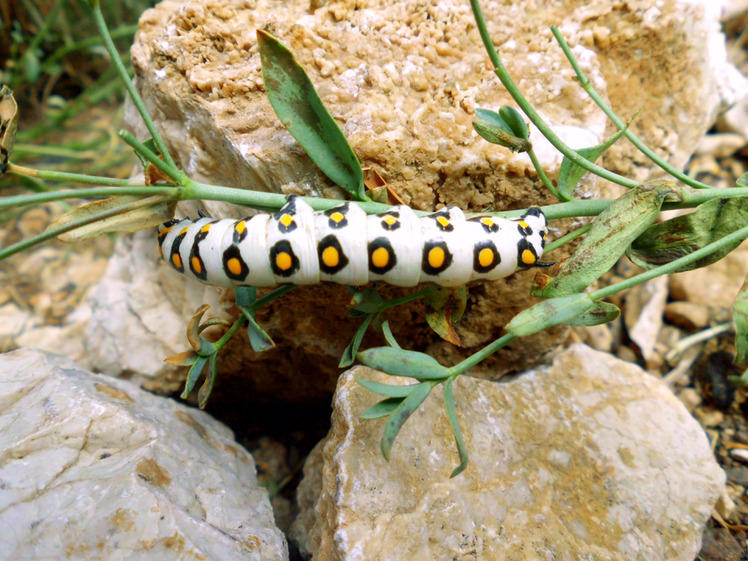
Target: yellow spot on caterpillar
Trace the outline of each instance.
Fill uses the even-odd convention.
[[[479,265],[483,268],[488,267],[493,264],[494,260],[494,254],[492,250],[488,248],[485,248],[480,251],[478,255],[478,259]]]
[[[444,228],[449,227],[450,223],[448,219],[442,216],[436,217],[436,221]]]
[[[238,234],[242,234],[246,228],[246,222],[243,220],[239,221],[235,224],[235,230]]]
[[[210,230],[211,224],[209,223],[207,224],[205,224],[201,229],[201,233],[206,233]]]
[[[428,262],[430,267],[436,269],[441,268],[444,264],[446,256],[444,249],[441,247],[434,247],[429,251],[428,256]]]
[[[485,226],[489,228],[493,228],[495,224],[495,223],[492,219],[488,218],[482,218],[480,222]]]
[[[340,255],[338,251],[335,247],[329,246],[323,250],[322,255],[322,261],[325,266],[329,268],[333,268],[338,266],[340,262]]]
[[[530,226],[524,221],[520,221],[519,224],[519,225],[522,229],[526,229]]]
[[[293,263],[291,255],[287,252],[279,252],[276,257],[276,265],[279,270],[284,271],[291,269]]]
[[[189,226],[186,226],[180,231],[178,235],[180,236],[186,234],[189,228]]]
[[[329,218],[336,223],[339,223],[344,220],[345,216],[345,215],[339,212],[336,212],[331,214]]]
[[[379,247],[373,251],[371,255],[371,259],[372,265],[376,268],[380,269],[385,267],[389,264],[390,258],[389,252],[383,247]]]
[[[226,266],[228,270],[232,275],[237,276],[242,273],[242,268],[241,261],[235,257],[229,258],[226,263]]]
[[[289,227],[294,221],[293,216],[289,214],[284,214],[279,220],[280,224],[284,226],[285,227]]]
[[[179,253],[174,253],[172,256],[172,261],[173,265],[177,268],[181,268],[182,264],[182,262],[181,257]]]
[[[195,256],[191,259],[192,264],[192,268],[195,274],[200,274],[202,271],[202,264],[199,258]]]
[[[383,220],[387,225],[391,226],[397,223],[397,219],[394,216],[388,215],[383,218]]]
[[[522,263],[526,265],[532,265],[535,263],[536,259],[535,255],[528,249],[526,249],[522,251],[521,257]]]

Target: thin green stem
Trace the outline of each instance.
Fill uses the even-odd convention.
[[[554,241],[546,246],[544,252],[544,256],[546,256],[553,251],[564,245],[585,234],[592,228],[592,224],[588,224],[577,229]]]
[[[387,309],[411,302],[426,296],[435,291],[436,287],[428,287],[405,296],[383,302],[381,307],[377,314]]]
[[[16,206],[36,205],[56,201],[70,199],[93,198],[115,196],[148,196],[161,195],[168,198],[176,199],[178,188],[172,187],[142,186],[131,186],[133,187],[113,188],[108,187],[84,189],[64,190],[5,197],[0,198],[0,208],[4,208]]]
[[[531,147],[527,152],[528,156],[529,156],[539,178],[552,195],[561,201],[567,202],[572,200],[559,192],[548,177],[541,165],[533,149]]]
[[[557,26],[552,25],[550,29],[575,72],[581,86],[604,113],[620,130],[624,130],[624,136],[641,152],[655,164],[685,184],[698,189],[707,189],[712,187],[694,179],[671,165],[660,157],[637,137],[605,102],[589,81]]]
[[[255,301],[249,308],[252,312],[256,312],[258,310],[262,307],[270,303],[276,299],[297,288],[297,285],[292,285],[284,285],[276,289],[264,296]]]
[[[492,354],[496,352],[507,345],[516,338],[514,335],[507,333],[501,337],[475,353],[466,359],[450,368],[450,378],[454,378],[462,374],[471,368],[475,366]]]
[[[245,317],[242,313],[235,321],[232,325],[220,339],[213,344],[214,351],[213,356],[216,356],[219,351],[226,345],[240,328],[249,320]]]
[[[92,2],[91,9],[97,29],[103,40],[104,44],[125,88],[129,94],[154,142],[170,170],[168,175],[184,178],[184,174],[178,169],[145,106],[134,86],[114,44],[103,16],[99,2]],[[183,179],[177,183],[182,183]]]
[[[488,32],[483,14],[478,0],[470,0],[471,5],[479,32],[485,48],[494,67],[494,71],[497,76],[511,96],[530,120],[548,140],[558,150],[572,162],[601,177],[628,188],[636,187],[638,182],[611,172],[587,160],[565,144],[549,127],[522,94],[501,61]]]
[[[589,294],[590,298],[597,300],[607,298],[617,293],[646,282],[660,276],[676,272],[679,269],[734,243],[742,241],[748,238],[748,226],[747,226],[728,235],[697,250],[690,254],[677,259],[669,263],[655,268],[630,278],[593,292]]]
[[[63,147],[47,145],[42,146],[38,145],[18,143],[14,145],[13,153],[16,158],[21,154],[26,155],[34,155],[53,156],[78,160],[88,160],[96,158],[96,154],[92,152],[81,152],[81,150]]]
[[[75,182],[80,183],[114,186],[132,187],[142,185],[142,183],[136,183],[128,179],[123,179],[106,177],[64,172],[53,170],[41,170],[9,163],[6,173],[23,176],[46,179],[57,181]]]
[[[171,166],[165,162],[155,153],[135,138],[132,134],[127,131],[121,130],[119,135],[124,141],[134,149],[143,157],[178,184],[184,186],[192,182],[187,176],[175,167]]]

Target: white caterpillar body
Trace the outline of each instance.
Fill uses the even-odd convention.
[[[356,286],[379,280],[398,286],[414,286],[420,283],[432,283],[443,286],[460,286],[476,280],[492,280],[505,277],[520,269],[540,265],[547,234],[547,221],[540,209],[534,208],[518,219],[487,217],[467,219],[458,207],[449,207],[421,219],[408,206],[399,206],[384,214],[368,216],[356,203],[346,203],[330,210],[315,212],[305,201],[290,195],[287,202],[275,215],[262,214],[242,220],[204,218],[173,220],[158,227],[158,237],[161,254],[176,270],[208,284],[226,287],[246,286],[267,287],[282,284],[306,285],[327,281]]]

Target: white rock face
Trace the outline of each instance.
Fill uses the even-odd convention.
[[[275,525],[266,491],[258,485],[252,457],[233,441],[231,431],[204,413],[142,391],[130,383],[82,371],[70,360],[36,350],[24,349],[0,356],[0,559],[9,561],[62,560],[233,560],[280,561],[289,559],[285,540]]]
[[[458,462],[439,390],[405,424],[396,440],[389,464],[382,459],[378,445],[384,421],[362,421],[358,416],[378,400],[354,381],[355,376],[390,383],[401,381],[359,366],[340,378],[335,401],[332,428],[325,442],[310,456],[298,497],[302,511],[295,524],[294,536],[315,560],[386,561],[423,559],[498,560],[512,561],[566,559],[691,561],[699,550],[703,526],[724,486],[725,476],[713,458],[705,433],[665,385],[636,366],[578,344],[558,355],[552,365],[529,372],[504,385],[462,376],[455,388],[458,416],[470,455],[470,466],[453,480],[448,476]]]

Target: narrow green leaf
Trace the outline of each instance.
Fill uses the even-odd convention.
[[[611,268],[624,253],[631,243],[647,229],[659,215],[662,203],[666,200],[679,200],[678,192],[672,181],[654,181],[639,186],[630,190],[612,203],[595,219],[588,233],[575,252],[570,258],[559,265],[556,277],[544,280],[542,286],[537,285],[533,287],[533,295],[546,298],[568,295],[581,292]]]
[[[353,364],[357,353],[363,338],[374,316],[373,314],[368,314],[360,325],[355,334],[352,340],[346,348],[339,363],[339,368],[345,368]]]
[[[401,386],[381,383],[359,378],[355,380],[362,386],[372,392],[385,397],[396,398],[406,398],[418,384],[414,384]]]
[[[238,307],[243,308],[248,308],[257,301],[257,291],[255,287],[244,286],[234,287],[235,301]],[[244,310],[242,310],[243,314]]]
[[[247,327],[248,338],[252,348],[256,352],[263,352],[275,348],[275,344],[271,337],[261,328],[252,315],[244,314],[248,322]]]
[[[373,369],[392,375],[410,377],[420,380],[440,380],[446,378],[450,375],[449,369],[441,365],[432,357],[423,353],[387,347],[378,347],[358,353],[358,358],[361,363]]]
[[[270,34],[258,29],[257,36],[261,58],[263,78],[270,103],[281,121],[323,173],[357,200],[366,200],[362,167],[338,125],[326,109],[308,76],[287,47]]]
[[[559,171],[558,184],[558,189],[561,194],[570,199],[574,190],[587,170],[573,162],[564,155]],[[625,133],[633,119],[633,117],[625,126],[609,138],[598,145],[576,150],[578,154],[593,163]]]
[[[401,349],[401,347],[396,341],[392,332],[388,321],[384,321],[382,325],[382,329],[386,342],[392,347],[397,349]]]
[[[710,200],[700,205],[695,211],[652,226],[634,241],[626,253],[630,260],[644,269],[652,269],[689,254],[745,226],[748,219],[748,197],[731,198]],[[707,266],[721,259],[742,243],[737,241],[707,256],[692,263],[675,272],[682,272]]]
[[[354,292],[352,300],[353,306],[349,311],[349,315],[354,316],[361,316],[365,314],[372,314],[381,311],[385,301],[374,288],[365,288]]]
[[[210,357],[208,374],[203,384],[198,392],[198,405],[200,409],[204,409],[213,390],[217,376],[217,355],[215,354]]]
[[[736,337],[736,355],[735,362],[738,364],[748,364],[748,276],[747,276],[732,307],[733,321],[735,325]]]
[[[513,318],[505,328],[507,332],[518,337],[533,334],[560,323],[567,323],[592,308],[595,303],[586,293],[580,293],[567,296],[558,297],[540,302],[522,312]]]
[[[748,173],[746,173],[739,177],[736,182],[737,186],[742,187],[748,187]]]
[[[379,402],[360,415],[360,418],[367,420],[376,419],[389,416],[402,402],[404,398],[389,398]]]
[[[389,462],[392,444],[403,425],[411,415],[421,404],[429,394],[434,386],[433,382],[423,382],[415,387],[411,392],[391,413],[385,427],[381,442],[381,450],[385,459]]]
[[[426,311],[424,315],[431,328],[442,338],[455,345],[460,346],[460,339],[454,327],[454,323],[458,322],[466,308],[467,296],[466,287],[440,287],[425,298]]]
[[[522,113],[510,106],[502,106],[499,110],[499,115],[515,136],[524,139],[529,139],[530,133],[526,122]]]
[[[180,397],[183,399],[187,399],[190,393],[193,389],[208,360],[208,356],[200,356],[195,362],[190,369],[187,376],[184,389]]]
[[[445,384],[444,393],[445,410],[453,433],[458,451],[458,455],[461,463],[454,469],[450,476],[452,478],[460,474],[467,466],[469,461],[469,457],[466,446],[463,439],[457,416],[452,385],[454,378],[450,378]]]
[[[611,322],[618,318],[621,312],[619,308],[613,304],[605,302],[594,302],[593,306],[589,309],[571,320],[566,322],[566,325],[575,326],[593,326]]]

